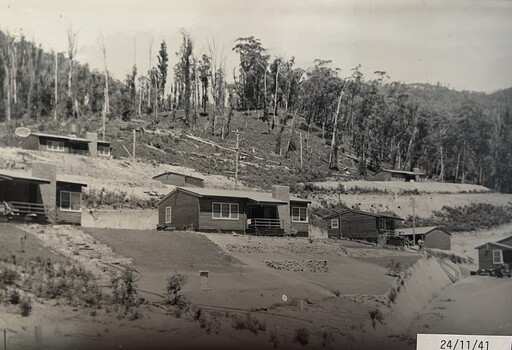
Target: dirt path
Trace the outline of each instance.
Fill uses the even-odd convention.
[[[464,279],[442,290],[423,310],[421,314],[411,326],[409,334],[426,333],[437,333],[485,335],[512,335],[512,318],[510,314],[512,307],[512,278],[497,279],[493,277],[473,276]]]

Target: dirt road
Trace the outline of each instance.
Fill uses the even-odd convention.
[[[438,333],[484,335],[512,335],[512,318],[510,314],[512,307],[512,278],[498,278],[482,276],[473,276],[464,279],[446,288],[424,308],[422,313],[411,326],[410,334],[425,333]]]

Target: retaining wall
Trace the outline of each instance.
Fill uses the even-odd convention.
[[[125,229],[154,230],[158,222],[158,210],[90,210],[84,209],[82,213],[82,226],[87,227]]]

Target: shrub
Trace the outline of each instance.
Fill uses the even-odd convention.
[[[220,323],[218,319],[213,315],[209,313],[205,312],[201,312],[201,314],[198,319],[199,324],[201,329],[204,329],[207,334],[211,334],[213,332],[216,334],[218,334],[220,330]]]
[[[125,306],[125,312],[128,312],[131,307],[138,305],[139,300],[136,289],[137,287],[134,277],[134,273],[132,269],[128,269],[119,277],[115,277],[112,279],[113,289],[113,293],[112,302],[115,304],[119,304]]]
[[[266,328],[266,323],[257,318],[253,317],[249,312],[244,316],[236,315],[232,315],[232,321],[233,327],[237,330],[248,330],[253,333],[258,335],[259,331],[265,332]]]
[[[397,289],[396,289],[393,287],[391,287],[388,293],[388,301],[391,303],[395,303],[398,293]]]
[[[332,291],[335,296],[338,297],[341,295],[341,291],[338,289],[336,289]]]
[[[402,267],[400,262],[396,261],[392,258],[391,258],[389,263],[385,266],[388,270],[387,274],[394,277],[399,277],[402,271]]]
[[[270,341],[273,345],[274,348],[276,348],[278,347],[280,342],[278,338],[276,328],[274,327],[275,328],[271,329],[269,333],[270,337]]]
[[[324,331],[322,334],[322,346],[324,347],[328,347],[332,342],[333,344],[334,339],[333,334],[330,332]]]
[[[377,321],[381,323],[382,323],[383,319],[383,315],[379,308],[369,311],[370,319],[371,317],[373,327],[375,327]]]
[[[295,330],[294,338],[294,342],[297,342],[302,345],[305,345],[309,343],[309,339],[310,335],[308,330],[306,328],[300,327]]]
[[[179,293],[187,282],[187,277],[183,275],[176,273],[169,277],[167,281],[166,292],[169,303],[173,305],[177,305],[179,301],[180,297]]]
[[[4,267],[0,272],[0,285],[13,285],[18,277],[18,273],[14,270],[12,270],[6,267]]]
[[[31,302],[30,298],[23,298],[20,303],[19,305],[20,311],[22,316],[25,317],[29,316],[32,309]]]
[[[13,289],[10,294],[9,296],[9,300],[11,304],[15,305],[19,304],[21,298],[19,293],[17,289]]]

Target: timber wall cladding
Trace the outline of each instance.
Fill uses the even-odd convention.
[[[247,220],[246,209],[247,211],[245,200],[241,199],[221,198],[213,198],[201,198],[200,202],[199,229],[204,230],[236,231],[241,231],[245,230],[246,218]],[[238,203],[239,207],[239,216],[238,220],[232,219],[212,219],[212,202],[229,203]]]
[[[425,246],[428,248],[436,248],[440,249],[449,250],[451,249],[450,236],[450,235],[443,231],[438,229],[435,229],[427,234],[425,238]]]
[[[341,216],[340,224],[342,233],[342,236],[352,238],[376,238],[378,234],[377,233],[376,218],[372,216],[364,215],[356,213],[348,213]]]
[[[489,245],[489,249],[486,249],[486,247],[482,247],[482,248],[478,250],[478,256],[479,268],[486,269],[493,268],[493,258],[492,253],[493,247]],[[498,248],[493,248],[496,249]]]
[[[179,230],[193,226],[195,230],[199,227],[198,206],[198,198],[192,195],[180,191],[176,191],[159,205],[158,210],[159,225],[164,226],[174,227]],[[171,223],[166,223],[166,217],[165,213],[166,207],[171,207]]]

